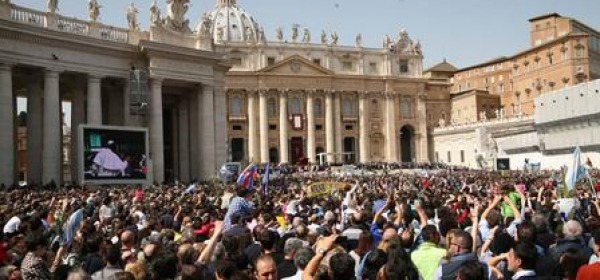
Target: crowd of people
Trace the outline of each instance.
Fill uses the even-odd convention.
[[[559,190],[563,180],[559,172],[546,171],[534,173],[511,171],[502,172],[455,169],[425,169],[335,177],[330,174],[286,174],[269,182],[268,188],[261,188],[258,180],[253,189],[229,184],[210,183],[193,185],[121,186],[10,189],[3,191],[0,201],[0,224],[3,228],[0,243],[0,279],[137,279],[366,279],[436,280],[441,279],[562,279],[577,280],[600,279],[600,205],[594,185],[584,179],[569,193]],[[317,193],[306,187],[319,182],[336,186]],[[592,169],[589,173],[597,183],[600,172]]]

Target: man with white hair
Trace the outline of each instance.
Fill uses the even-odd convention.
[[[583,237],[582,238],[583,229],[581,225],[578,221],[570,220],[563,225],[563,231],[564,239],[557,242],[557,245],[553,248],[550,249],[550,256],[556,261],[560,260],[560,258],[565,251],[572,248],[577,249],[581,249],[585,255],[587,260],[591,257],[593,253],[592,249],[588,246]]]
[[[278,275],[282,278],[290,277],[296,274],[297,269],[294,263],[294,258],[296,253],[299,249],[303,247],[304,243],[303,241],[297,238],[292,237],[286,240],[284,247],[284,252],[285,256],[283,261],[277,265],[277,269]]]

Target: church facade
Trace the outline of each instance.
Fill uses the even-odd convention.
[[[381,48],[370,48],[362,46],[362,36],[358,33],[353,46],[339,46],[337,33],[326,34],[324,30],[313,37],[310,30],[293,26],[286,37],[282,28],[277,28],[274,40],[267,40],[263,29],[250,14],[243,10],[236,1],[218,1],[215,11],[205,14],[197,30],[199,34],[211,34],[217,51],[224,53],[233,64],[225,79],[227,99],[228,139],[228,151],[232,161],[298,163],[304,161],[316,163],[394,162],[429,161],[427,120],[438,120],[442,115],[438,109],[448,103],[448,84],[432,82],[423,76],[422,62],[423,56],[420,43],[412,40],[406,31],[400,30],[396,38],[385,37]]]
[[[234,0],[218,0],[214,10],[205,14],[195,28],[186,17],[189,1],[168,1],[163,12],[155,2],[150,8],[150,28],[142,31],[138,23],[136,7],[132,3],[127,12],[128,28],[110,26],[98,21],[102,11],[96,0],[89,3],[87,21],[59,14],[58,1],[48,1],[47,11],[39,11],[0,0],[0,139],[6,145],[0,145],[0,183],[12,184],[20,177],[31,183],[78,182],[78,139],[72,134],[69,154],[63,151],[64,136],[63,124],[76,131],[79,124],[142,127],[149,128],[149,157],[154,182],[205,179],[215,175],[220,165],[226,161],[285,163],[333,163],[430,161],[428,129],[442,118],[450,120],[449,83],[424,76],[422,67],[423,55],[421,45],[402,29],[392,38],[386,35],[380,48],[364,47],[359,33],[351,46],[340,45],[338,34],[321,32],[313,36],[309,30],[294,26],[287,37],[279,27],[273,39],[268,38],[259,23]],[[17,133],[16,119],[17,99],[27,99],[27,132]],[[66,123],[62,112],[64,103],[70,103],[70,123]],[[17,150],[17,134],[27,136],[21,147]],[[18,150],[27,156],[17,156]]]

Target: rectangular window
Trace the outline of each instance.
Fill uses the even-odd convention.
[[[270,66],[275,64],[275,57],[268,57],[267,60],[267,65]]]
[[[270,124],[269,126],[269,130],[273,130],[272,131],[277,129],[277,125]]]
[[[314,63],[318,65],[321,65],[321,59],[317,58],[313,58],[312,61]]]
[[[399,72],[402,73],[408,73],[409,71],[409,69],[408,60],[404,59],[400,59],[399,62]]]
[[[451,153],[449,150],[447,153],[447,162],[450,163],[451,163]]]
[[[353,126],[351,125],[346,125],[345,128],[345,130],[349,131],[353,130]]]
[[[343,61],[342,64],[342,69],[345,71],[352,71],[353,69],[353,62],[351,61]]]
[[[376,62],[370,62],[369,65],[369,69],[371,73],[378,73],[379,71],[378,72],[378,67]]]
[[[316,125],[315,128],[318,132],[319,131],[323,130],[323,125]]]
[[[464,163],[465,161],[465,155],[464,150],[462,150],[460,151],[461,163]]]
[[[233,57],[232,59],[231,57],[232,64],[235,66],[241,66],[242,64],[242,58],[238,57]]]
[[[242,130],[242,126],[240,125],[233,125],[232,128],[232,130],[236,131],[240,131]]]

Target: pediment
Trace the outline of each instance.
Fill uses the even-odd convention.
[[[297,75],[308,76],[324,76],[333,75],[333,72],[300,56],[298,55],[294,55],[278,62],[270,66],[268,66],[258,71],[258,73],[265,74]]]

